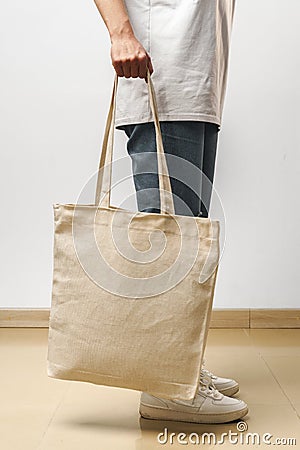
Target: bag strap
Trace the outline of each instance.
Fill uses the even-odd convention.
[[[95,200],[95,205],[98,206],[102,198],[101,205],[105,207],[110,207],[111,174],[112,170],[112,160],[114,140],[116,101],[118,81],[118,76],[116,73],[113,88],[109,110],[106,123],[98,172]],[[161,213],[175,214],[170,180],[163,145],[160,125],[158,115],[158,111],[155,92],[149,69],[147,71],[148,90],[150,101],[150,105],[154,121],[156,138],[157,157],[160,199],[160,209]]]

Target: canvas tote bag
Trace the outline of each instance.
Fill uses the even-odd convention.
[[[103,142],[94,204],[53,204],[54,214],[54,255],[52,297],[49,324],[47,366],[48,377],[133,389],[146,392],[168,399],[188,400],[193,398],[197,391],[201,365],[210,316],[219,260],[219,221],[206,218],[175,215],[170,182],[163,145],[153,84],[148,70],[148,87],[150,104],[155,125],[161,208],[161,213],[136,212],[110,206],[111,171],[117,86],[118,78],[116,74]]]

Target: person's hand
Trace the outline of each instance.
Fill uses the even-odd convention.
[[[151,59],[147,52],[138,40],[133,36],[122,37],[119,37],[112,40],[111,55],[112,64],[118,76],[128,78],[143,78],[147,83],[147,67],[152,75],[153,69]]]

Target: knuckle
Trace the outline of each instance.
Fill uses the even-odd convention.
[[[147,60],[146,59],[146,55],[144,54],[139,54],[137,58],[139,59],[139,61]]]
[[[116,58],[114,58],[113,60],[112,58],[112,63],[114,67],[118,67],[122,64],[121,63],[120,59]]]
[[[137,55],[134,55],[130,57],[130,63],[133,64],[133,65],[138,63],[138,59]]]

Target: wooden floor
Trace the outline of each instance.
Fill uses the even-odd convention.
[[[215,433],[217,440],[224,432],[237,432],[237,423],[222,425],[198,425],[140,419],[138,414],[139,392],[98,386],[86,383],[71,382],[51,379],[46,375],[47,329],[23,328],[0,328],[0,351],[1,355],[0,386],[0,450],[110,450],[152,450],[164,448],[176,449],[183,448],[200,448],[193,433],[200,435],[205,432]],[[238,396],[249,404],[249,415],[244,417],[248,430],[237,434],[239,439],[245,438],[248,433],[258,433],[261,445],[231,444],[227,439],[224,444],[207,443],[201,448],[271,448],[262,442],[264,433],[271,433],[270,441],[274,449],[276,438],[284,439],[293,438],[297,440],[296,445],[285,445],[285,448],[300,448],[300,329],[214,329],[210,331],[205,366],[217,374],[234,378],[239,381],[241,389]],[[172,444],[161,445],[156,436],[166,428],[176,434]],[[179,432],[186,433],[187,437],[182,439],[189,443],[184,445],[177,442]]]

